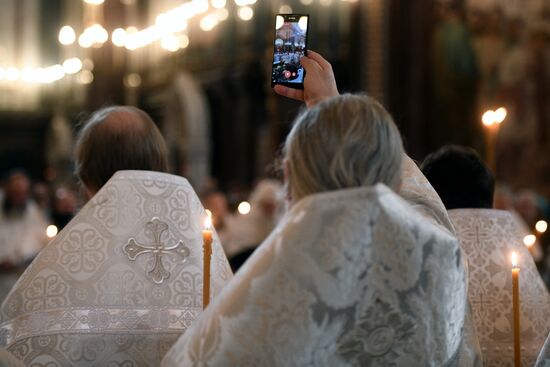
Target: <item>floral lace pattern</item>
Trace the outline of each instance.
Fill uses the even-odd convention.
[[[230,283],[171,349],[164,359],[161,366],[413,366],[457,366],[466,309],[466,291],[465,273],[457,240],[437,223],[427,220],[397,195],[382,184],[369,188],[360,188],[312,195],[295,204],[275,230],[258,249]]]
[[[141,171],[120,171],[87,203],[77,216],[39,255],[22,276],[1,307],[0,345],[25,366],[157,366],[170,347],[202,312],[202,220],[206,215],[194,191],[185,179],[167,174]],[[218,238],[214,235],[212,270],[212,292],[215,297],[232,275]],[[130,238],[144,255],[128,259]],[[159,268],[152,276],[147,272]]]
[[[469,267],[469,286],[468,295],[472,309],[472,316],[481,348],[484,366],[513,366],[512,284],[510,255],[513,250],[519,254],[520,282],[522,365],[533,366],[546,337],[550,331],[550,298],[531,256],[523,244],[523,235],[517,222],[509,212],[489,209],[458,209],[448,211],[462,248],[467,255]]]

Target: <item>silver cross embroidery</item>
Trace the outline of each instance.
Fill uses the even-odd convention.
[[[184,245],[182,241],[178,241],[174,246],[165,246],[161,241],[162,234],[168,229],[168,225],[160,220],[159,218],[155,217],[151,221],[146,223],[146,232],[151,233],[154,241],[153,245],[149,246],[138,243],[134,238],[130,238],[123,248],[123,252],[128,256],[129,260],[135,261],[138,256],[147,253],[152,253],[154,256],[154,264],[151,270],[147,273],[156,284],[160,284],[171,275],[164,266],[162,259],[163,255],[171,253],[179,255],[184,259],[189,255],[189,249]]]

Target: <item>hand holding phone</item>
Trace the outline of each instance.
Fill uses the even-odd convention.
[[[331,64],[319,54],[308,49],[308,56],[302,58],[301,62],[304,69],[307,73],[307,78],[304,79],[303,90],[276,84],[273,89],[276,93],[285,97],[305,102],[307,107],[311,107],[325,99],[339,95],[335,78]]]
[[[281,85],[303,90],[303,85],[305,74],[304,69],[300,62],[300,58],[306,54],[307,48],[307,35],[309,16],[297,14],[278,14],[276,18],[274,50],[271,85]]]

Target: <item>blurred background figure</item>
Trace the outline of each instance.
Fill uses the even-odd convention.
[[[270,234],[277,224],[281,216],[284,206],[284,196],[282,184],[278,181],[271,179],[262,179],[256,186],[252,192],[248,201],[241,202],[237,209],[237,213],[231,215],[225,218],[225,225],[220,234],[224,248],[234,272],[240,267],[253,252],[258,245]]]
[[[22,271],[28,263],[43,247],[47,242],[48,238],[46,233],[47,221],[44,215],[37,205],[30,198],[31,182],[27,175],[19,170],[7,175],[3,193],[0,197],[0,302],[4,299]]]
[[[53,198],[53,204],[51,210],[51,220],[53,224],[57,227],[59,231],[65,227],[68,223],[75,215],[77,211],[77,199],[76,195],[72,190],[67,187],[60,187],[55,190]]]

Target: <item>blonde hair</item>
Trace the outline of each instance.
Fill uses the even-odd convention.
[[[400,185],[403,148],[400,134],[389,113],[374,99],[364,95],[345,94],[322,102],[299,116],[286,140],[283,151],[289,175],[288,184],[292,201],[296,201],[308,195],[319,192],[371,185],[382,183],[392,188],[396,188]]]

